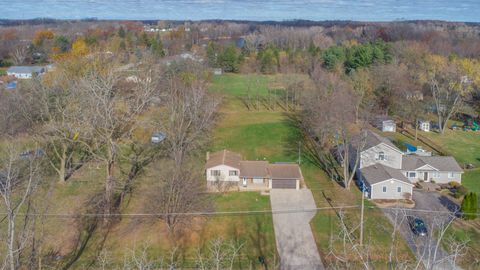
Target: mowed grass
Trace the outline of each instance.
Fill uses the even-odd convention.
[[[480,132],[465,131],[457,130],[453,130],[447,129],[443,135],[439,133],[433,132],[420,132],[420,134],[428,138],[437,144],[444,148],[455,157],[458,163],[462,166],[471,163],[476,167],[480,167]]]
[[[478,169],[464,171],[465,172],[462,177],[462,184],[466,187],[467,187],[469,191],[475,192],[480,195],[480,168],[476,168]]]
[[[265,85],[269,84],[268,80],[277,81],[274,76],[246,75],[229,75],[216,77],[212,89],[224,94],[224,103],[220,113],[221,119],[213,133],[213,143],[211,150],[227,149],[241,153],[245,159],[258,160],[266,159],[271,162],[280,161],[287,161],[294,162],[298,161],[298,147],[302,137],[298,129],[291,120],[288,112],[279,110],[275,111],[260,108],[259,110],[248,110],[242,103],[240,96],[245,95],[248,84],[248,80],[252,80],[252,76]],[[335,206],[360,204],[360,192],[354,187],[349,191],[342,188],[327,177],[323,171],[308,161],[308,157],[301,155],[301,166],[307,187],[311,189],[318,207],[330,208],[330,204]],[[365,238],[373,246],[372,260],[376,260],[375,264],[384,265],[388,258],[388,251],[391,241],[391,225],[379,209],[366,210],[365,233]],[[330,249],[330,238],[338,236],[339,228],[337,213],[332,210],[320,210],[311,223],[312,229],[321,254],[325,261]],[[412,255],[403,239],[399,239],[395,244],[398,258],[406,260],[412,259]],[[359,218],[359,209],[345,211],[349,222],[358,224]],[[242,196],[241,193],[235,193],[230,196]],[[273,228],[268,225],[265,229],[271,228],[273,234]],[[358,235],[358,230],[354,233]]]

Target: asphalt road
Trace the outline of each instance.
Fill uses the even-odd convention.
[[[419,190],[414,190],[413,198],[416,202],[414,209],[419,211],[402,211],[392,208],[384,208],[383,211],[390,220],[392,224],[399,224],[398,228],[400,233],[407,243],[419,261],[421,259],[426,269],[461,269],[454,264],[449,256],[438,242],[435,237],[432,237],[431,232],[435,230],[439,230],[447,224],[453,217],[453,213],[459,207],[443,196],[436,192],[427,192]],[[416,236],[411,230],[408,224],[407,217],[408,215],[420,218],[425,222],[428,232],[428,236]],[[451,214],[444,214],[436,212],[429,212],[428,210],[433,211],[452,212]]]
[[[273,220],[277,249],[280,256],[280,265],[282,270],[309,270],[324,269],[309,222],[315,215],[317,211],[294,211],[288,212],[288,210],[311,209],[315,209],[316,205],[310,190],[306,189],[299,190],[283,189],[271,189],[270,194],[271,206],[273,211],[285,211],[285,213],[273,213]]]

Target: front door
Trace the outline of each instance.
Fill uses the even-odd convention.
[[[428,180],[428,172],[424,172],[424,181],[427,182]]]

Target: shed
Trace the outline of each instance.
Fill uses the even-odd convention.
[[[383,132],[396,132],[396,125],[395,121],[391,118],[387,116],[376,116],[372,124],[377,128]]]
[[[420,120],[419,119],[418,124],[419,129],[425,132],[430,132],[431,126],[430,121],[424,120]]]

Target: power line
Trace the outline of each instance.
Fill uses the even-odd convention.
[[[189,212],[167,213],[116,213],[104,214],[100,213],[72,214],[48,214],[50,213],[42,214],[30,213],[32,214],[20,213],[16,216],[38,216],[58,218],[68,218],[91,217],[128,217],[132,218],[139,217],[147,218],[163,216],[209,216],[232,215],[243,215],[266,214],[284,214],[312,212],[330,210],[348,210],[357,208],[361,205],[346,205],[348,206],[325,207],[292,209],[272,210],[255,210],[233,211],[205,212]],[[385,208],[388,210],[430,213],[443,214],[454,214],[453,212],[447,211],[423,209],[399,208]],[[374,206],[365,206],[369,209],[380,209]],[[480,213],[472,213],[472,215],[480,216]],[[0,213],[2,215],[6,215],[6,213]]]

